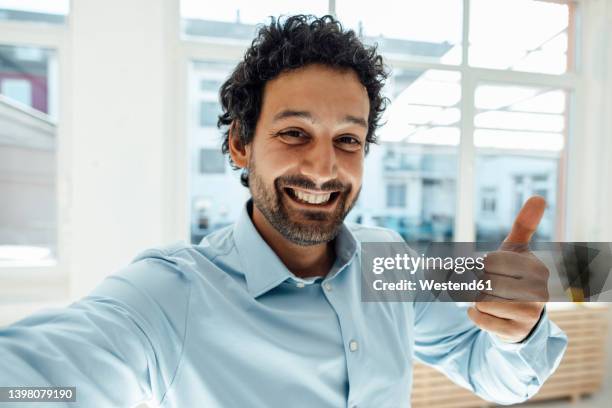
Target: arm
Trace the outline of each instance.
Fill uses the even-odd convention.
[[[543,198],[535,196],[527,200],[517,216],[509,234],[498,251],[489,253],[485,262],[485,274],[493,283],[494,290],[481,294],[467,312],[453,303],[415,303],[416,335],[415,351],[417,358],[445,372],[451,379],[485,399],[504,404],[519,403],[533,396],[558,366],[567,346],[567,336],[547,318],[545,307],[548,297],[547,284],[549,273],[545,265],[528,251],[528,244],[545,211],[546,203]]]
[[[465,309],[454,303],[434,303],[416,302],[415,307],[415,358],[443,372],[454,382],[470,390],[486,400],[502,404],[510,404],[522,402],[533,396],[558,366],[567,346],[567,337],[556,325],[549,320],[545,311],[531,334],[522,343],[508,343],[477,327],[468,317]]]
[[[66,308],[38,313],[0,330],[0,386],[76,386],[77,403],[67,405],[88,407],[99,406],[130,406],[144,399],[162,400],[172,381],[180,356],[184,339],[189,300],[189,284],[177,265],[158,251],[149,251],[147,260],[143,258],[102,282],[90,295]]]

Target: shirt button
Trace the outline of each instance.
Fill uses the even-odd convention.
[[[351,352],[354,352],[358,350],[358,342],[355,340],[351,340],[349,343],[349,348]]]
[[[306,285],[302,282],[297,282],[296,285],[298,288],[304,288],[305,286]]]
[[[332,290],[332,286],[331,283],[327,282],[326,281],[323,285],[324,289],[329,292],[330,291]]]

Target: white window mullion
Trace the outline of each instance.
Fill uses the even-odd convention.
[[[336,16],[336,1],[334,0],[329,0],[328,5],[328,13],[333,16]]]
[[[461,68],[462,73],[461,82],[462,86],[461,109],[461,136],[458,154],[458,177],[456,183],[456,206],[454,236],[454,241],[473,241],[475,237],[474,208],[475,180],[474,170],[475,150],[473,141],[474,125],[474,104],[475,82],[472,72],[468,67],[470,11],[470,0],[464,0],[463,5],[462,63]]]
[[[455,241],[473,241],[475,237],[474,206],[475,192],[475,176],[474,172],[475,164],[475,149],[473,140],[474,128],[474,96],[476,84],[476,80],[471,71],[465,69],[462,76],[461,123],[461,136],[458,154],[458,176],[456,184],[456,199],[457,197],[455,220],[455,232],[454,237]]]
[[[462,67],[467,67],[469,63],[469,43],[470,21],[470,0],[463,0],[462,25]]]

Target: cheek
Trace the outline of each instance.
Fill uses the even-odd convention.
[[[278,144],[271,143],[257,150],[257,154],[254,155],[256,170],[260,177],[267,180],[273,180],[279,176],[290,172],[299,162],[300,155],[290,149],[283,148],[283,146],[278,146]]]
[[[340,178],[352,184],[354,191],[357,191],[361,185],[363,174],[363,170],[364,160],[363,156],[355,157],[357,155],[347,155],[347,157],[343,157],[339,162],[339,168]]]

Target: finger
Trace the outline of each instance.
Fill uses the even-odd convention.
[[[527,279],[516,279],[511,277],[498,275],[492,275],[488,277],[492,290],[486,290],[482,293],[493,295],[503,299],[515,301],[546,301],[548,297],[547,289],[545,285],[538,281]]]
[[[507,276],[519,279],[527,279],[534,282],[547,282],[549,275],[549,271],[545,264],[540,259],[536,257],[530,252],[518,253],[507,251],[495,251],[487,254],[484,263],[484,268],[487,278],[491,275],[496,275]]]
[[[514,321],[490,315],[482,312],[473,307],[469,307],[467,312],[469,317],[476,325],[482,329],[504,337],[512,335],[514,333],[515,325]]]
[[[524,320],[532,321],[539,318],[542,307],[540,302],[510,302],[487,295],[485,295],[484,300],[475,303],[476,309],[481,312],[490,315],[509,320],[526,321]]]
[[[510,302],[510,300],[508,299],[502,298],[492,294],[489,294],[482,292],[478,294],[474,300],[474,304],[482,302]]]
[[[527,244],[536,230],[539,223],[544,213],[546,206],[546,202],[544,198],[539,196],[531,196],[525,203],[519,212],[515,220],[510,232],[502,245],[502,249],[507,250],[513,249],[513,244]]]

